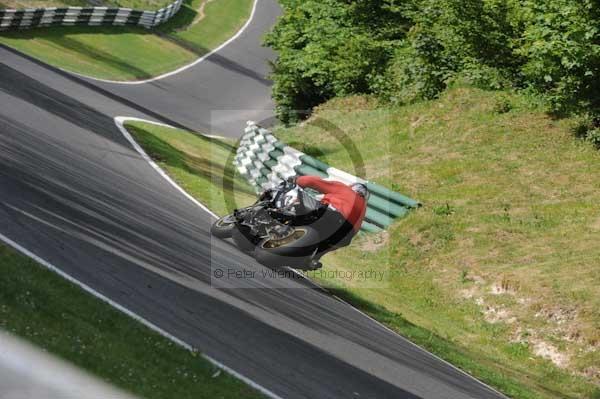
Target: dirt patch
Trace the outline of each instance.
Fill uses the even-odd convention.
[[[423,250],[425,247],[425,239],[421,233],[417,232],[414,233],[409,235],[409,241],[412,246],[420,248],[425,252],[427,250]],[[431,245],[426,246],[429,248],[430,246]]]
[[[599,382],[600,384],[600,367],[592,366],[590,366],[583,370],[582,375],[598,384]]]
[[[535,314],[535,318],[542,318],[550,322],[555,323],[559,325],[569,322],[573,321],[577,316],[577,312],[575,309],[556,306],[551,308],[543,308]]]
[[[519,289],[520,285],[518,282],[511,279],[507,277],[503,277],[501,281],[495,282],[490,288],[490,293],[494,295],[500,295],[505,294],[514,295]]]
[[[177,31],[181,31],[186,30],[203,20],[206,16],[205,12],[205,8],[208,3],[215,1],[216,0],[203,0],[199,6],[197,10],[197,15],[193,21],[188,25],[182,28],[178,29],[177,30]]]
[[[411,121],[410,126],[413,130],[414,129],[418,127],[422,124],[422,122],[426,120],[427,119],[423,116],[418,116],[417,118],[413,117]]]
[[[518,326],[513,332],[510,337],[509,342],[514,343],[524,344],[528,344],[528,340],[527,338],[532,335],[533,331],[530,329],[525,329],[520,326]]]
[[[510,310],[503,307],[487,305],[483,297],[479,297],[475,299],[475,303],[481,307],[484,315],[484,320],[489,323],[494,324],[502,322],[503,323],[511,324],[515,323],[517,319]],[[466,291],[465,294],[469,294]]]
[[[591,229],[596,231],[600,231],[600,217],[593,221],[592,224],[590,226]]]
[[[541,357],[549,360],[557,366],[561,368],[567,368],[569,361],[569,357],[566,353],[561,353],[558,349],[551,344],[541,340],[537,339],[531,342],[533,349],[534,354]]]
[[[516,299],[517,303],[521,304],[522,305],[528,305],[532,303],[534,301],[530,298],[524,297],[520,297]]]
[[[383,231],[383,232],[366,236],[360,247],[363,251],[370,252],[374,252],[385,246],[389,241],[389,234],[387,231]]]
[[[484,310],[484,319],[489,323],[495,324],[501,322],[511,324],[516,322],[518,320],[512,314],[509,310],[502,308],[498,308],[491,306],[486,306]]]
[[[575,326],[568,326],[567,328],[559,331],[560,335],[561,338],[571,343],[577,343],[583,345],[585,344],[581,331]]]
[[[478,290],[476,286],[472,286],[472,287],[464,289],[460,291],[460,296],[465,299],[470,299],[474,297],[478,292]]]
[[[206,5],[215,0],[204,0],[200,5],[198,9],[198,14],[196,18],[194,20],[191,25],[192,26],[203,20],[206,17],[205,10]]]
[[[485,279],[479,275],[475,274],[470,274],[465,278],[470,282],[474,284],[467,288],[460,290],[460,296],[465,299],[471,299],[480,294],[481,290],[481,286],[485,285]],[[479,297],[476,299],[476,303],[481,306],[484,305],[483,298]]]

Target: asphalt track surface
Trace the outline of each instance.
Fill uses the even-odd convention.
[[[267,78],[271,69],[267,61],[275,57],[271,50],[260,45],[264,34],[274,23],[281,10],[274,0],[258,0],[252,21],[236,40],[216,53],[200,64],[169,77],[138,85],[116,84],[86,79],[95,85],[171,120],[191,130],[239,138],[248,120],[258,121],[264,126],[272,119],[274,106],[271,100],[271,81]]]
[[[258,120],[270,117],[269,83],[265,78],[267,58],[273,55],[259,47],[260,37],[273,23],[279,9],[272,0],[259,0],[256,16],[246,32],[219,53],[179,75],[140,86],[110,85],[73,77],[0,46],[0,233],[126,308],[281,397],[286,398],[404,398],[485,399],[503,396],[412,344],[299,277],[263,278],[264,268],[226,242],[212,239],[208,232],[213,218],[170,185],[135,151],[114,124],[114,116],[137,117],[233,135],[243,127],[242,122],[251,114]],[[215,270],[255,272],[253,278],[215,278]],[[229,120],[219,112],[225,109],[231,110]]]

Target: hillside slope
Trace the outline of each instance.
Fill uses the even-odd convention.
[[[402,107],[388,107],[363,97],[339,98],[317,108],[309,120],[294,128],[278,130],[277,135],[286,142],[341,169],[356,173],[356,166],[364,162],[366,177],[422,201],[424,206],[396,224],[386,234],[361,236],[351,248],[326,256],[324,269],[313,276],[417,342],[515,398],[600,398],[600,274],[598,270],[600,222],[600,153],[590,144],[574,137],[575,120],[551,118],[528,97],[505,92],[488,92],[466,87],[452,88],[438,100]],[[390,265],[392,272],[378,283],[342,277],[353,271],[386,269]],[[345,149],[354,147],[359,151],[351,157]]]

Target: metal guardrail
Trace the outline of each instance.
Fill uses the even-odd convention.
[[[91,7],[87,8],[81,7],[51,8],[24,9],[16,10],[10,9],[0,10],[0,31],[23,29],[38,27],[61,26],[141,26],[147,28],[151,28],[167,21],[178,12],[184,0],[177,0],[167,6],[155,11],[138,10],[125,8]]]
[[[362,182],[367,185],[371,193],[365,218],[361,227],[363,231],[374,232],[382,231],[396,219],[405,216],[410,209],[420,206],[417,201],[379,185],[365,180],[330,166],[315,158],[301,152],[280,141],[268,130],[258,126],[253,122],[249,122],[245,132],[240,141],[234,161],[235,165],[241,174],[258,190],[266,189],[291,176],[306,175],[315,175],[349,184],[355,182]]]

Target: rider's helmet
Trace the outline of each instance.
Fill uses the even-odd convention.
[[[354,183],[351,185],[351,189],[366,200],[368,200],[370,195],[369,191],[366,185],[362,183]]]

